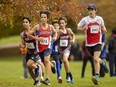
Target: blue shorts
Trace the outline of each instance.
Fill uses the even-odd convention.
[[[105,45],[103,49],[101,52],[100,58],[103,59],[107,57],[107,51],[106,53],[107,49]]]
[[[47,48],[49,49],[44,50],[43,52],[39,52],[39,54],[41,58],[42,62],[44,62],[44,57],[50,55],[51,55],[52,51],[51,53],[51,49]]]

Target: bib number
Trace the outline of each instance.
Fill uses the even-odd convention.
[[[67,47],[68,45],[68,40],[60,40],[60,46],[63,47]]]
[[[92,26],[90,29],[90,33],[98,33],[99,29],[99,27],[97,26]]]
[[[40,44],[44,45],[48,45],[48,43],[49,39],[47,38],[43,38],[43,39],[41,42],[40,40]]]
[[[27,48],[31,49],[35,49],[35,47],[33,43],[27,43],[26,42]]]

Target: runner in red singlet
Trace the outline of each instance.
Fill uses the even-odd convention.
[[[36,45],[37,51],[38,51],[41,58],[45,65],[46,69],[46,77],[45,81],[42,82],[46,84],[46,85],[50,85],[50,79],[51,65],[50,61],[51,49],[51,45],[52,45],[51,43],[55,41],[57,38],[57,33],[53,26],[47,23],[47,22],[49,18],[49,14],[50,14],[47,10],[43,10],[41,11],[40,12],[40,19],[41,23],[34,26],[34,28],[30,31],[29,35],[33,33],[36,33],[36,38],[35,36],[36,41]],[[54,35],[52,38],[51,35],[51,30],[54,34]]]
[[[100,84],[98,82],[100,67],[100,62],[99,57],[101,53],[101,47],[102,43],[101,38],[102,40],[102,33],[100,32],[107,33],[106,26],[105,28],[104,21],[101,16],[98,16],[96,15],[97,9],[95,4],[89,4],[87,8],[88,10],[89,15],[83,18],[82,19],[78,24],[77,30],[84,31],[85,31],[86,37],[86,45],[88,50],[93,57],[94,58],[95,70],[95,75],[92,79],[93,83],[96,85]]]

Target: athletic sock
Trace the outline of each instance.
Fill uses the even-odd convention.
[[[69,75],[72,81],[73,77],[71,73],[70,71]]]
[[[68,73],[66,73],[66,79],[71,75]]]
[[[95,77],[98,81],[99,77],[99,74],[97,73],[96,72]]]

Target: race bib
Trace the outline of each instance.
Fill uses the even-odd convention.
[[[43,38],[42,42],[41,40],[40,43],[40,44],[44,45],[48,45],[49,39],[47,38]]]
[[[35,47],[33,43],[27,43],[26,42],[27,48],[31,49],[35,49]]]
[[[98,33],[99,29],[99,26],[91,26],[90,29],[90,33]]]
[[[63,47],[67,47],[68,45],[68,40],[60,40],[60,46]]]

